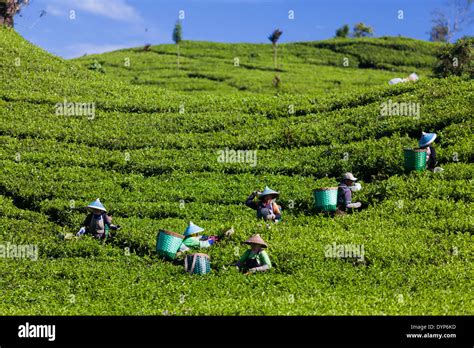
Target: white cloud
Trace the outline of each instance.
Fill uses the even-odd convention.
[[[69,10],[82,11],[112,19],[121,21],[134,22],[140,21],[141,17],[136,8],[126,3],[126,0],[49,0],[48,5],[47,12],[57,16],[63,15],[63,11],[69,13]]]
[[[58,16],[65,16],[66,14],[66,12],[55,6],[50,4],[48,4],[46,8],[47,15]]]

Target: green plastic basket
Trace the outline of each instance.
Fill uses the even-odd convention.
[[[313,190],[314,200],[314,205],[317,210],[323,212],[330,212],[336,210],[337,203],[337,199],[338,187],[330,187],[326,188],[321,188]]]
[[[170,231],[164,230],[160,230],[157,236],[156,252],[160,255],[164,257],[169,260],[173,260],[176,258],[176,254],[180,247],[183,241],[184,236]]]
[[[404,166],[406,171],[422,171],[426,169],[427,151],[426,149],[404,149]]]
[[[184,263],[184,267],[185,271],[191,274],[198,275],[208,274],[211,270],[210,265],[210,257],[206,254],[200,253],[191,254],[186,256]]]

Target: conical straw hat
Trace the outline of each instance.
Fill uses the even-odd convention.
[[[190,235],[204,231],[204,229],[196,225],[192,222],[190,222],[187,228],[184,233],[184,237],[185,235],[186,237]]]
[[[422,135],[419,141],[419,146],[422,147],[428,146],[430,144],[436,139],[437,135],[434,133],[428,133],[422,132]]]
[[[265,197],[266,196],[272,196],[274,198],[278,196],[279,194],[280,193],[271,189],[267,186],[266,186],[264,190],[261,194],[259,194],[258,198],[261,199]]]
[[[252,236],[251,237],[243,243],[248,244],[258,244],[265,248],[269,247],[268,246],[266,242],[261,238],[259,234],[256,234]]]
[[[87,207],[88,208],[100,210],[106,212],[106,208],[104,206],[100,201],[98,197],[96,200],[90,203]]]

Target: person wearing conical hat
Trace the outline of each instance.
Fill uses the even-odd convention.
[[[215,236],[210,236],[208,237],[200,234],[204,231],[204,229],[196,225],[192,222],[190,222],[186,229],[184,233],[185,237],[180,247],[179,251],[183,252],[187,251],[191,249],[200,248],[207,248],[211,246],[215,243],[219,241],[219,237]]]
[[[273,190],[266,186],[263,192],[254,191],[253,193],[249,195],[245,203],[249,207],[257,211],[257,218],[260,219],[262,218],[266,221],[270,221],[279,222],[281,219],[281,207],[274,201],[279,196],[279,192]],[[258,201],[254,201],[255,197],[258,197]]]
[[[261,272],[266,271],[272,267],[270,259],[268,255],[264,249],[268,247],[267,243],[263,240],[259,234],[255,234],[243,243],[250,245],[250,249],[246,250],[237,263],[240,270],[246,273],[250,273]]]
[[[96,200],[90,203],[87,207],[90,212],[85,219],[83,223],[81,228],[77,234],[79,236],[88,233],[99,239],[106,239],[109,235],[109,229],[116,230],[120,229],[120,226],[112,224],[112,220],[111,216],[107,215],[106,209],[98,197]]]
[[[427,168],[433,171],[435,169],[437,162],[435,149],[433,145],[434,140],[438,137],[436,133],[428,133],[422,132],[422,135],[419,141],[419,147],[423,149],[427,149]]]
[[[351,172],[347,172],[343,174],[342,179],[338,186],[337,205],[337,209],[339,213],[347,210],[347,208],[361,208],[361,202],[352,202],[352,188],[357,179]]]

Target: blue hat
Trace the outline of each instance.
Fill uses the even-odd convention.
[[[261,199],[266,196],[270,195],[275,197],[279,195],[279,192],[275,191],[271,189],[267,186],[266,186],[263,192],[259,194],[259,199]]]
[[[436,133],[428,133],[422,132],[422,135],[419,141],[419,146],[421,147],[425,147],[432,143],[436,138],[437,137]]]
[[[96,200],[90,203],[87,207],[88,208],[94,209],[101,210],[105,212],[106,210],[106,209],[102,203],[100,201],[98,197]]]
[[[197,233],[204,231],[204,229],[198,226],[191,222],[189,222],[189,224],[184,233],[184,237],[185,235],[186,237],[191,235]]]

